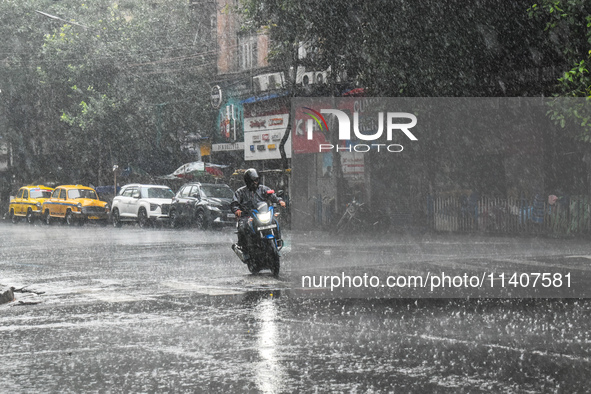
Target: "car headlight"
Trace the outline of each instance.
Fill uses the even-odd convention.
[[[158,209],[160,206],[157,204],[152,204],[151,202],[150,207],[150,211],[154,211]]]
[[[109,208],[109,204],[105,204],[104,208],[105,208],[106,211],[109,211],[110,207]]]
[[[83,208],[81,203],[79,203],[75,206],[81,211],[82,211],[82,207]]]
[[[263,224],[267,224],[271,222],[271,212],[269,211],[265,213],[261,213],[257,214],[257,217],[260,223],[261,222]]]
[[[42,205],[40,204],[42,203],[37,202],[36,205],[37,208],[40,209]]]
[[[215,212],[220,212],[220,209],[218,207],[214,206],[207,206],[208,209]]]

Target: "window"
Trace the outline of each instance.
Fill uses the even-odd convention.
[[[59,194],[61,189],[55,189],[52,195],[52,198],[57,198],[55,199],[59,198]]]
[[[225,186],[203,186],[201,191],[205,197],[224,198],[229,199],[233,198],[233,191],[229,187]]]
[[[121,195],[126,197],[130,197],[132,196],[132,192],[133,188],[129,187],[130,188],[126,188],[121,194]]]
[[[144,198],[160,198],[171,199],[175,196],[171,189],[165,188],[160,188],[148,187],[150,188],[143,187],[142,190],[142,194]]]
[[[62,199],[66,199],[66,191],[65,189],[61,189],[60,191],[59,198]]]
[[[186,186],[182,189],[181,194],[181,196],[184,197],[188,197],[191,189],[191,186]]]
[[[44,190],[34,189],[30,191],[30,194],[31,198],[50,198],[51,196],[51,191],[49,190]]]
[[[245,36],[239,38],[239,70],[245,70],[251,69],[257,67],[257,36]]]
[[[191,197],[196,198],[200,198],[200,188],[197,186],[193,186],[192,190],[191,191]]]
[[[23,195],[24,189],[20,189],[17,195],[17,198],[21,199]]]
[[[82,189],[73,189],[68,192],[69,199],[76,199],[80,198],[85,199],[98,199],[94,190]]]
[[[28,195],[28,191],[29,190],[25,189],[23,191],[23,199],[27,199],[29,198]]]

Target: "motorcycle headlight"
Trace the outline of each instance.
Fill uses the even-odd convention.
[[[271,212],[269,211],[265,213],[259,213],[257,216],[258,220],[263,224],[267,224],[271,222]]]

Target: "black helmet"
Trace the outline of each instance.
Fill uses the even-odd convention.
[[[246,185],[249,190],[254,191],[258,186],[259,181],[259,177],[257,172],[254,168],[250,168],[245,171],[244,176],[244,180]]]

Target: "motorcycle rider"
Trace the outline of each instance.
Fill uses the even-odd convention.
[[[282,208],[286,206],[284,200],[277,196],[274,192],[268,193],[271,189],[269,187],[260,184],[258,173],[253,167],[245,171],[244,176],[245,185],[235,191],[231,205],[231,209],[238,219],[238,243],[233,245],[233,249],[237,247],[242,253],[244,257],[244,261],[248,260],[248,255],[245,253],[248,240],[248,236],[247,232],[248,228],[248,212],[256,208],[260,202],[265,202],[269,200],[274,203],[279,203]]]

